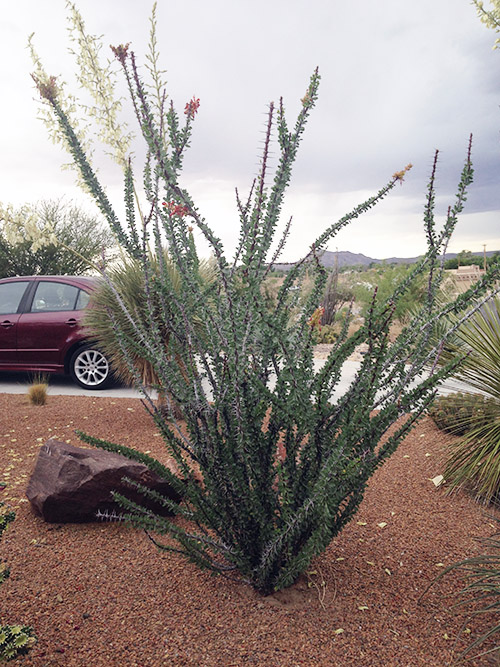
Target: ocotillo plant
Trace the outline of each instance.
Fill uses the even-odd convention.
[[[309,252],[286,276],[273,309],[263,305],[262,284],[284,247],[290,230],[290,220],[278,237],[280,213],[305,124],[316,101],[320,75],[314,71],[293,128],[287,123],[283,101],[270,105],[260,171],[246,199],[236,198],[241,230],[234,257],[227,257],[222,244],[180,183],[181,166],[200,101],[194,98],[185,105],[183,124],[172,103],[164,118],[165,127],[158,126],[134,57],[126,45],[112,49],[125,74],[132,103],[149,153],[144,175],[144,196],[149,214],[138,224],[135,213],[133,165],[130,161],[125,168],[126,222],[122,225],[90,164],[62,106],[54,77],[36,81],[41,95],[51,106],[85,183],[127,253],[143,264],[145,321],[133,317],[110,281],[134,334],[114,320],[123,354],[140,355],[153,365],[161,385],[181,408],[184,424],[164,418],[143,386],[144,400],[179,470],[178,477],[150,456],[82,433],[85,442],[140,460],[167,478],[184,498],[179,504],[157,497],[182,520],[161,518],[120,496],[126,518],[146,531],[161,548],[182,553],[201,567],[247,582],[264,594],[290,586],[356,513],[371,475],[390,456],[432,400],[440,382],[454,371],[456,360],[437,370],[441,341],[429,351],[428,340],[436,322],[452,310],[463,313],[471,296],[483,296],[499,270],[492,267],[476,286],[447,306],[437,307],[435,297],[442,278],[441,258],[461,212],[472,177],[470,146],[454,202],[440,231],[434,223],[434,162],[424,215],[428,250],[389,300],[381,303],[375,294],[365,325],[350,338],[345,327],[322,369],[315,372],[313,361],[313,333],[322,315],[319,305],[327,277],[318,255],[338,231],[377,204],[402,180],[410,166],[394,174],[380,191],[329,227],[311,244]],[[426,303],[392,346],[387,334],[395,307],[415,280],[425,272],[429,279]],[[208,286],[199,280],[199,260],[192,232],[197,227],[210,246],[216,263],[217,281]],[[332,400],[345,360],[361,342],[367,342],[367,352],[354,379],[342,397]],[[151,271],[149,250],[153,244],[160,259],[166,243],[182,287],[174,286],[166,267]],[[314,287],[299,310],[295,308],[305,270],[315,273]],[[269,158],[274,132],[279,154],[274,174],[269,173]],[[168,330],[168,350],[162,343]],[[144,495],[158,496],[142,487]]]

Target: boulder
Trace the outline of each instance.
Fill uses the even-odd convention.
[[[169,498],[176,501],[181,499],[168,482],[149,470],[145,465],[118,454],[99,449],[89,449],[77,447],[70,444],[50,439],[41,447],[34,471],[30,479],[27,490],[27,496],[33,508],[45,521],[53,523],[82,522],[95,521],[97,512],[114,512],[120,515],[123,511],[111,496],[111,491],[116,491],[163,516],[170,515],[169,510],[147,498],[121,480],[126,477],[143,484]]]

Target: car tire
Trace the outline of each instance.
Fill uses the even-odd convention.
[[[109,386],[112,382],[112,371],[108,360],[104,354],[94,345],[86,345],[77,349],[71,357],[69,364],[69,369],[70,375],[74,382],[84,389],[93,390],[103,389]]]

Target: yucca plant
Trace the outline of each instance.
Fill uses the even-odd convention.
[[[91,296],[90,307],[85,311],[84,324],[89,336],[96,340],[102,350],[111,362],[115,374],[127,385],[133,385],[137,374],[144,385],[159,388],[159,379],[154,366],[149,360],[142,357],[140,352],[141,346],[137,345],[136,352],[130,345],[125,355],[120,346],[118,331],[124,332],[132,341],[134,337],[134,321],[147,321],[147,309],[149,304],[154,308],[154,316],[163,309],[168,309],[168,304],[158,298],[150,304],[144,299],[146,278],[140,261],[132,257],[126,257],[117,265],[107,271],[107,281],[102,280]],[[163,269],[168,272],[172,287],[178,298],[182,298],[182,281],[174,264],[165,249],[161,262]],[[216,278],[214,263],[210,260],[201,260],[198,269],[198,275],[200,282],[208,287],[214,283]],[[154,254],[150,254],[149,262],[154,275],[160,272],[160,262]],[[160,333],[167,351],[171,332],[169,327],[162,326]],[[122,307],[123,303],[133,318],[133,322],[126,316]],[[202,329],[199,321],[196,328]],[[160,320],[168,316],[167,311]]]
[[[141,378],[131,363],[135,354],[152,364],[160,384],[182,411],[183,422],[167,420],[141,384],[145,401],[177,466],[178,476],[146,454],[81,433],[83,441],[140,460],[166,478],[184,499],[178,505],[138,485],[142,492],[169,507],[182,521],[165,519],[118,495],[127,519],[147,531],[160,548],[180,552],[200,566],[247,582],[264,594],[291,585],[357,512],[370,476],[392,454],[432,400],[438,384],[456,368],[456,360],[426,376],[423,369],[439,355],[441,343],[429,352],[427,343],[434,324],[451,311],[466,311],[471,298],[482,295],[499,272],[494,265],[480,283],[445,308],[437,308],[435,299],[442,277],[440,258],[455,227],[473,177],[469,149],[455,201],[439,231],[434,224],[434,178],[437,162],[435,158],[424,217],[428,251],[397,287],[390,300],[373,299],[364,326],[350,337],[345,325],[323,368],[315,373],[313,360],[314,334],[323,313],[319,305],[328,275],[319,262],[321,252],[338,231],[378,203],[402,180],[410,166],[394,174],[379,192],[329,227],[311,244],[309,252],[287,274],[273,308],[264,302],[262,287],[287,241],[290,221],[276,238],[285,193],[305,126],[317,98],[319,72],[313,73],[294,125],[288,125],[282,100],[269,106],[260,171],[245,201],[236,196],[241,230],[234,257],[228,258],[221,243],[180,183],[180,169],[200,100],[194,98],[185,105],[183,123],[172,103],[159,126],[155,121],[146,87],[127,45],[112,49],[122,68],[148,153],[144,176],[144,197],[151,213],[137,223],[132,162],[125,166],[126,224],[120,223],[60,102],[60,91],[53,76],[38,80],[38,89],[54,113],[85,183],[128,254],[143,267],[145,308],[142,318],[129,310],[112,280],[105,275],[128,324],[112,317],[119,344],[138,384]],[[424,272],[429,280],[425,306],[391,346],[387,335],[397,305]],[[330,400],[346,359],[362,341],[368,348],[353,383],[337,402]],[[191,231],[194,226],[204,237],[214,256],[216,282],[208,286],[198,278],[200,262]],[[165,241],[180,282],[177,287],[165,263],[159,261],[159,271],[152,270],[149,246],[154,243],[156,257],[163,258]],[[306,272],[313,276],[312,289],[297,309]],[[269,175],[269,158],[275,134],[278,154],[275,172]]]
[[[442,360],[445,362],[458,353],[464,353],[466,357],[455,374],[456,378],[466,383],[473,388],[484,394],[500,400],[500,300],[499,296],[494,296],[480,306],[472,318],[461,326],[442,352]],[[456,323],[457,317],[449,319],[452,323]]]
[[[488,418],[484,419],[483,415],[472,412],[461,420],[461,429],[467,433],[450,445],[444,475],[450,491],[466,488],[474,493],[477,500],[488,503],[499,496],[500,492],[500,298],[496,297],[484,303],[471,319],[458,328],[455,335],[444,348],[439,363],[446,363],[458,354],[464,355],[463,362],[454,374],[457,379],[465,383],[488,398]],[[450,322],[456,324],[458,318],[452,316]]]

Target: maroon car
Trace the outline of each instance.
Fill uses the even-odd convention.
[[[113,376],[108,361],[101,351],[83,334],[81,324],[84,310],[96,285],[96,279],[78,276],[32,276],[0,279],[0,371],[14,371],[69,374],[77,384],[86,389],[99,389],[109,385]]]

